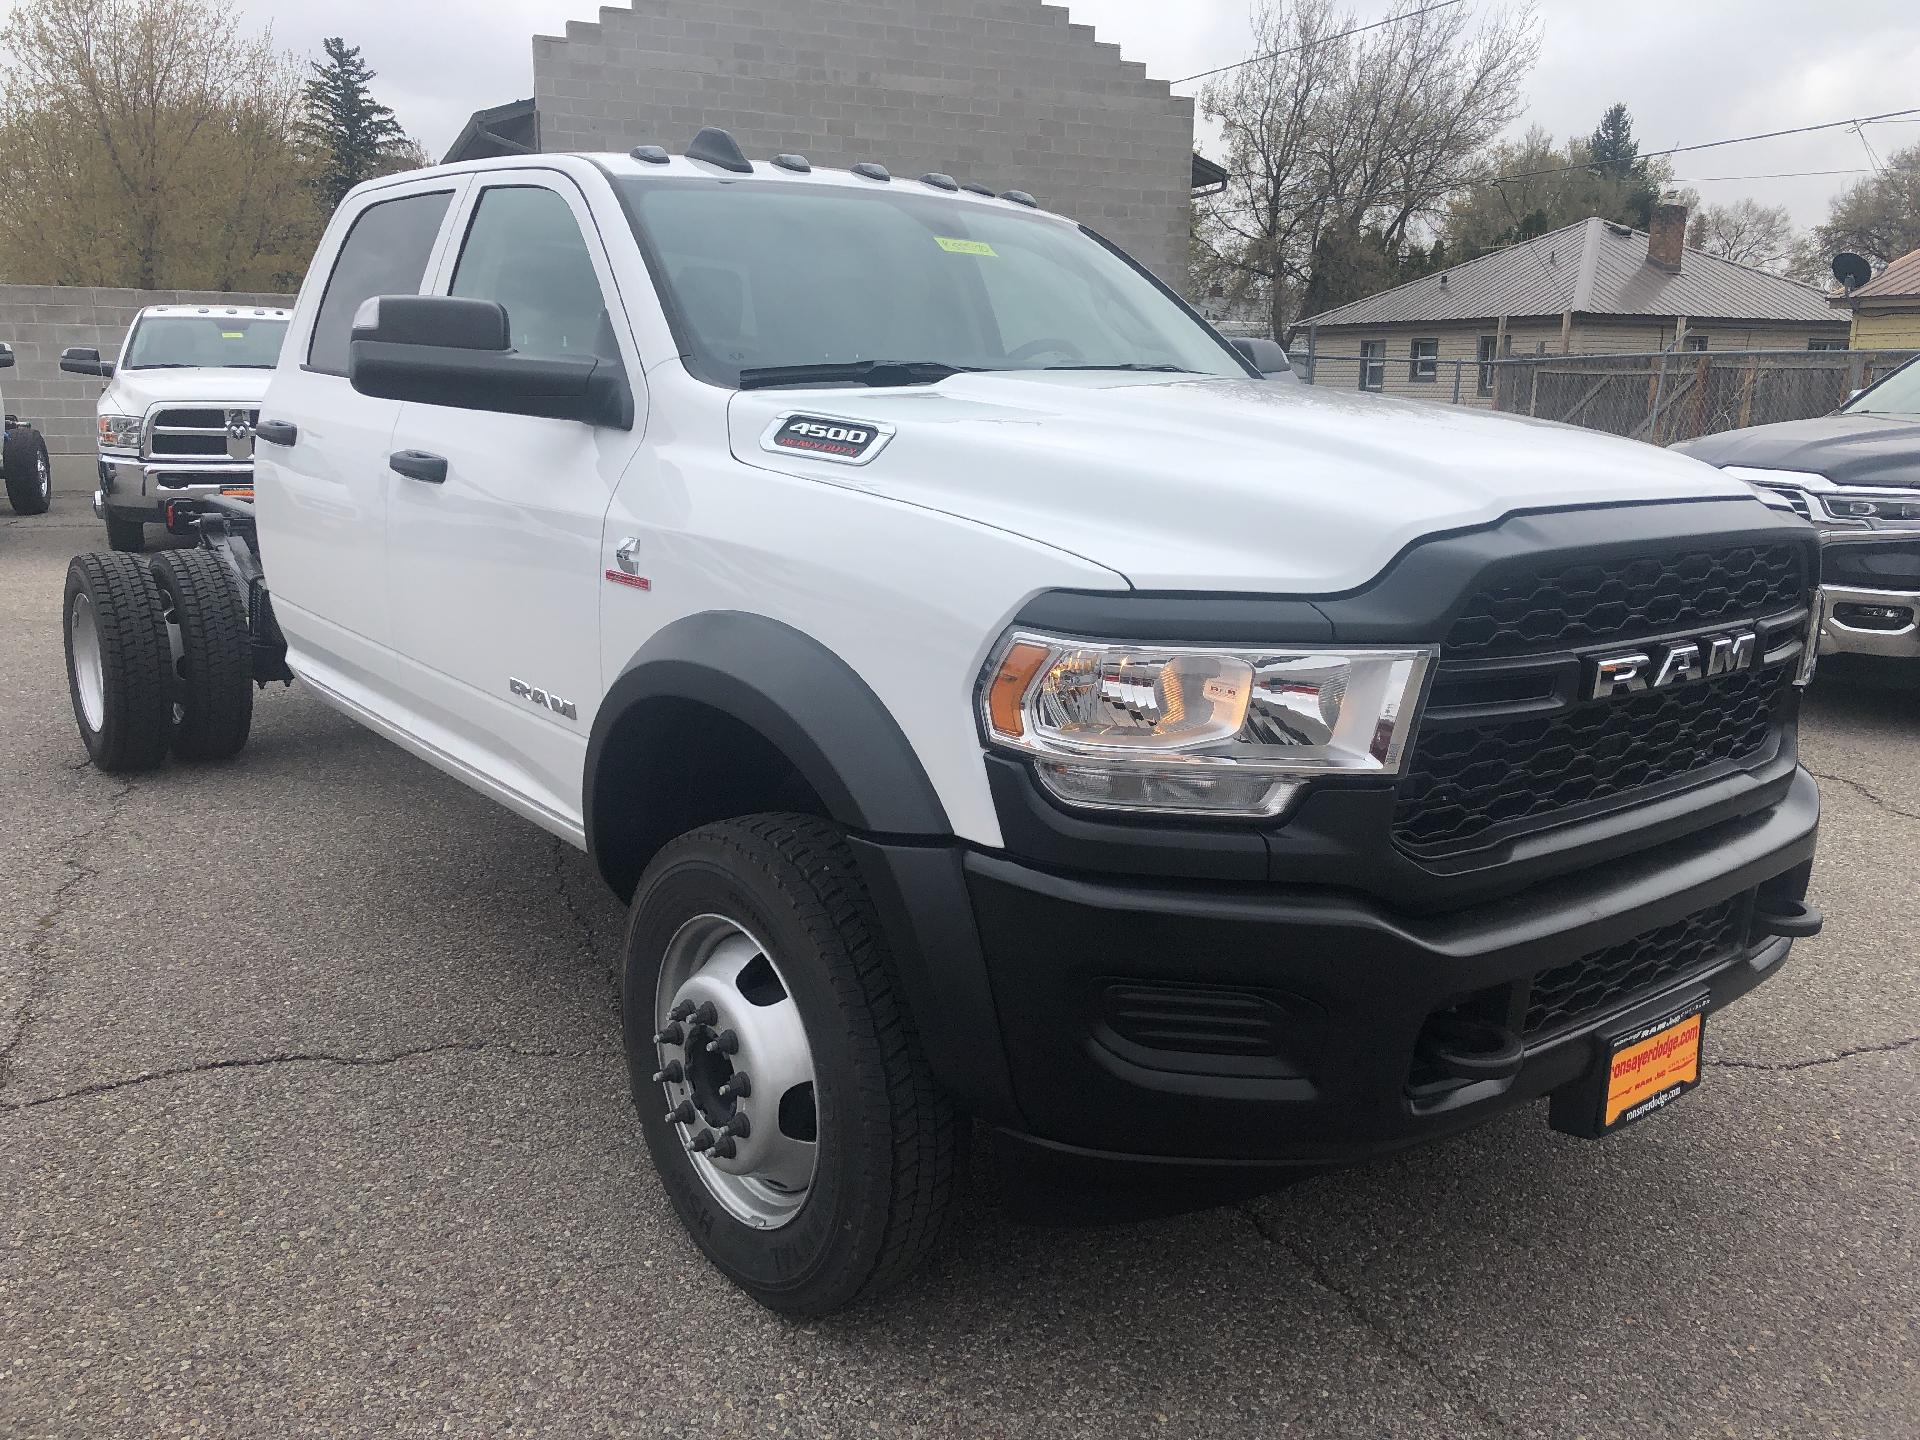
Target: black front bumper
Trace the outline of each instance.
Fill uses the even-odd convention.
[[[1515,895],[1447,913],[1398,913],[1382,901],[1329,887],[1080,876],[958,846],[856,841],[934,1070],[963,1106],[993,1125],[1046,1147],[1129,1160],[1255,1166],[1314,1166],[1349,1162],[1450,1133],[1581,1080],[1601,1059],[1602,1037],[1703,990],[1715,1011],[1778,970],[1790,946],[1754,914],[1790,911],[1806,892],[1818,821],[1818,790],[1800,770],[1777,803],[1666,844],[1532,886]],[[1535,977],[1710,912],[1732,918],[1734,943],[1606,994],[1594,1009],[1569,1008],[1529,1033],[1527,999]],[[1504,1008],[1526,1048],[1516,1071],[1495,1080],[1435,1076],[1422,1057],[1421,1035],[1437,1015],[1467,1009],[1500,1016]]]

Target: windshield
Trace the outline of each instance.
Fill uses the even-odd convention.
[[[872,192],[778,182],[645,181],[623,181],[630,208],[695,373],[717,384],[791,383],[923,384],[959,370],[1140,369],[1247,378],[1239,358],[1127,261],[1073,225],[1004,207],[971,204],[900,186],[875,186]],[[868,367],[868,373],[820,373],[822,367]]]
[[[270,369],[276,365],[287,322],[281,318],[229,315],[145,316],[135,324],[118,369],[183,368],[189,367]]]
[[[1856,400],[1842,407],[1843,414],[1885,414],[1907,416],[1920,416],[1920,357],[1907,362]]]

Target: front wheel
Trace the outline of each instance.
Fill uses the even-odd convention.
[[[10,506],[15,513],[29,516],[44,513],[50,507],[51,479],[49,455],[43,437],[31,427],[19,426],[7,432],[0,455],[0,469],[4,470],[5,486]]]
[[[818,1315],[881,1292],[908,1277],[937,1245],[954,1210],[963,1127],[931,1078],[868,896],[844,840],[834,826],[804,815],[761,815],[704,827],[674,841],[648,867],[633,901],[623,985],[623,1028],[632,1092],[656,1166],[686,1230],[718,1269],[764,1305],[787,1315]]]

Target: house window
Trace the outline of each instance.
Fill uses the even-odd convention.
[[[1686,352],[1699,353],[1708,351],[1709,337],[1705,334],[1688,333],[1684,338],[1683,347]]]
[[[1810,351],[1845,351],[1848,347],[1848,341],[1840,339],[1809,339],[1806,348]]]
[[[1413,339],[1410,348],[1409,380],[1418,383],[1435,383],[1437,376],[1438,338]]]
[[[1380,391],[1384,389],[1385,341],[1376,340],[1360,342],[1359,389],[1366,391]]]
[[[1494,360],[1497,354],[1498,335],[1480,335],[1477,342],[1478,375],[1476,389],[1479,395],[1487,396],[1493,394]]]

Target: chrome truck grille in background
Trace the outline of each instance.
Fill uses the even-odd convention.
[[[231,426],[243,423],[250,428],[258,421],[259,410],[256,406],[206,407],[172,407],[156,410],[149,417],[146,429],[144,457],[155,460],[225,460],[229,458],[228,439]]]

